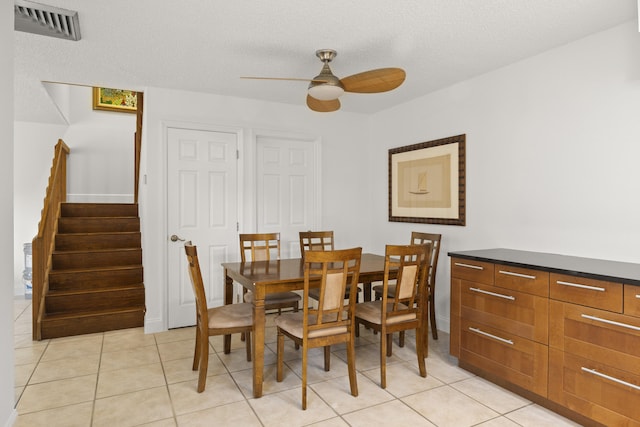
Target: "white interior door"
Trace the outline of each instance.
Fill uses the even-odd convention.
[[[299,257],[300,253],[298,232],[314,229],[318,226],[320,205],[318,197],[320,193],[317,160],[317,141],[275,136],[264,136],[258,135],[256,139],[256,172],[257,182],[256,203],[258,232],[281,232],[281,242],[282,258]]]
[[[223,274],[221,265],[237,252],[237,223],[238,219],[237,186],[237,149],[240,136],[237,132],[167,128],[168,170],[167,171],[168,183],[167,188],[168,236],[175,235],[186,240],[190,240],[196,245],[209,307],[223,305]],[[168,240],[168,328],[195,325],[195,300],[186,264],[183,242]]]

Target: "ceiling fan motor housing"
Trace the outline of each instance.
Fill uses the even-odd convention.
[[[316,50],[316,56],[325,62],[319,75],[317,75],[309,85],[308,90],[309,95],[319,100],[325,100],[323,101],[338,99],[344,92],[344,87],[339,78],[334,75],[330,69],[329,64],[336,56],[337,52],[333,50],[326,49],[324,50]]]

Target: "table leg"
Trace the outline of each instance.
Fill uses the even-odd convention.
[[[366,283],[363,283],[364,293],[364,301],[366,302],[371,301],[372,283],[370,282]]]
[[[232,304],[233,302],[233,279],[228,276],[225,268],[224,273],[225,282],[224,293],[224,301],[225,305]],[[231,347],[231,335],[224,335],[224,353],[229,355]]]
[[[255,398],[258,398],[262,396],[262,392],[264,369],[264,356],[265,334],[265,315],[264,296],[260,297],[256,291],[254,294],[253,310],[254,332],[252,335],[253,361],[253,393]]]

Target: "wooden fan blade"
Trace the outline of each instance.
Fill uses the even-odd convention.
[[[340,80],[343,85],[346,92],[365,93],[377,93],[389,91],[398,87],[404,82],[406,75],[405,70],[398,68],[382,68],[363,72],[346,77]]]
[[[331,112],[340,109],[340,102],[338,99],[325,101],[319,100],[307,94],[307,99],[306,101],[309,108],[314,111],[321,112]]]
[[[310,79],[300,78],[288,78],[268,77],[264,77],[246,76],[242,76],[239,78],[244,79],[248,79],[269,80],[275,80],[296,81],[315,82],[322,83],[327,83],[327,80]]]

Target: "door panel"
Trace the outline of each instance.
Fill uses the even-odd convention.
[[[223,273],[220,263],[228,261],[237,251],[237,223],[238,219],[237,196],[237,161],[236,154],[239,137],[238,133],[225,131],[209,131],[175,128],[167,128],[168,163],[167,208],[169,236],[174,234],[186,240],[190,240],[197,246],[208,305],[212,307],[223,304]],[[195,324],[195,302],[186,264],[183,242],[173,242],[168,239],[168,327],[173,328]]]
[[[295,138],[258,135],[256,139],[257,159],[256,163],[257,193],[257,232],[281,232],[282,258],[300,257],[298,232],[314,229],[319,225],[319,204],[317,200],[319,192],[319,184],[316,178],[317,172],[316,141]]]

